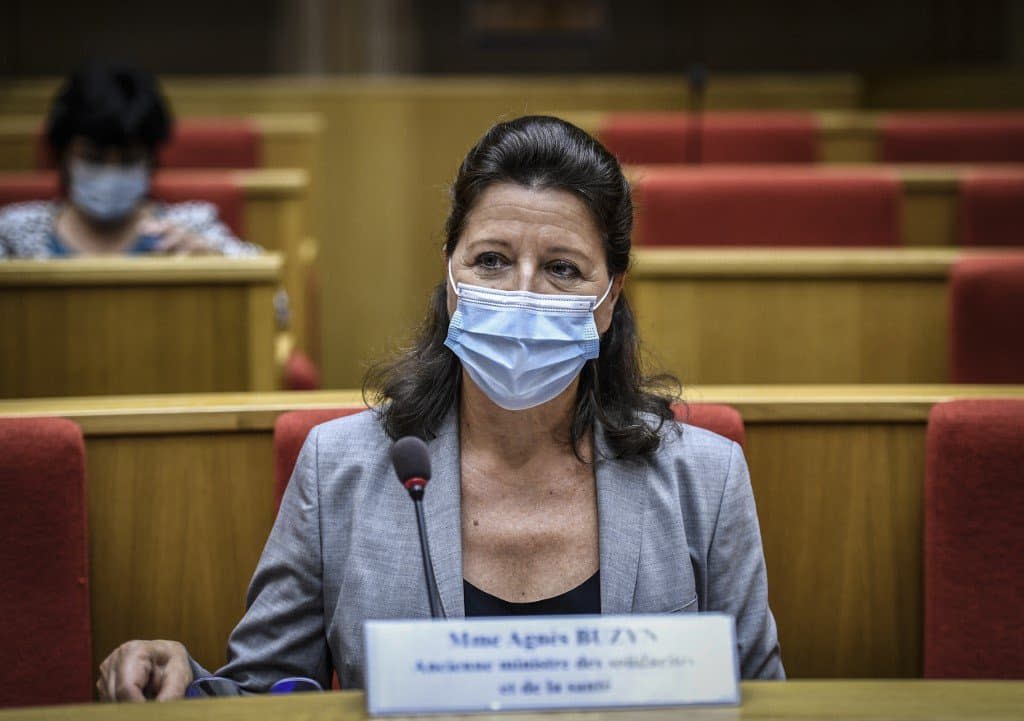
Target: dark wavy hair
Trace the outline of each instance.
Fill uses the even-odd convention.
[[[90,61],[75,71],[60,89],[52,105],[46,127],[46,136],[55,160],[61,165],[65,153],[73,138],[81,136],[101,147],[122,146],[137,143],[145,147],[153,157],[158,147],[169,138],[173,122],[172,115],[155,79],[145,71],[130,65],[100,61]]]
[[[602,237],[609,275],[622,275],[629,268],[633,212],[630,188],[616,159],[600,143],[579,128],[555,117],[527,116],[494,125],[465,156],[451,191],[451,206],[445,229],[445,255],[450,258],[476,202],[487,187],[497,183],[515,183],[531,189],[555,189],[569,191],[588,206]],[[673,418],[671,403],[679,397],[679,382],[669,375],[644,376],[635,320],[626,297],[620,294],[609,328],[601,338],[599,358],[587,361],[581,373],[569,441],[580,458],[580,442],[598,420],[615,457],[624,458],[647,455],[659,448],[663,423]],[[449,320],[445,280],[432,293],[428,313],[412,345],[389,361],[371,368],[364,381],[364,396],[372,396],[387,434],[394,439],[406,435],[433,438],[447,413],[458,402],[462,371],[458,358],[445,345]]]

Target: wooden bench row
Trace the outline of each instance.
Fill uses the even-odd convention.
[[[770,601],[777,619],[787,672],[793,677],[916,677],[922,672],[922,505],[926,421],[931,405],[955,397],[1024,396],[1024,387],[912,386],[692,387],[687,400],[730,404],[742,412],[746,425],[745,447],[757,501],[768,568]],[[362,402],[356,392],[320,392],[0,401],[0,416],[57,415],[73,419],[84,428],[88,456],[91,592],[95,659],[100,659],[124,639],[152,637],[182,639],[200,662],[213,669],[223,660],[225,638],[242,613],[245,591],[274,516],[272,427],[277,416],[285,410],[345,406]]]
[[[951,249],[750,250],[638,249],[626,287],[652,367],[670,370],[687,383],[942,383],[950,380],[949,275],[958,259],[976,255]],[[266,390],[276,387],[273,294],[284,268],[279,256],[260,258],[110,258],[0,262],[0,312],[5,319],[0,335],[0,397],[18,397]],[[380,331],[396,345],[406,333],[394,323]],[[364,366],[375,356],[353,356],[351,362]],[[998,258],[1021,258],[1022,254],[1005,251]]]

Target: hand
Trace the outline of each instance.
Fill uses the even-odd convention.
[[[145,222],[141,229],[142,234],[161,236],[154,250],[154,253],[172,255],[205,255],[217,253],[204,243],[202,237],[170,222],[159,220],[150,220]]]
[[[110,654],[100,665],[100,674],[96,684],[101,700],[110,701],[144,701],[150,699],[161,701],[182,698],[188,685],[192,682],[193,676],[187,651],[182,644],[174,641],[159,640],[141,641],[137,640],[124,643]]]

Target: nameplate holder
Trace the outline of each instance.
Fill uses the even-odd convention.
[[[404,621],[368,621],[364,623],[367,703],[369,714],[382,715],[608,708],[634,708],[697,705],[735,705],[739,703],[738,666],[734,619],[727,614],[712,614],[600,616],[554,616]]]

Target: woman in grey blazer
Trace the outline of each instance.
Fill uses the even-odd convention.
[[[228,642],[229,663],[217,672],[250,691],[262,691],[284,676],[308,676],[326,685],[335,669],[344,688],[363,685],[362,621],[429,616],[412,506],[395,478],[387,453],[393,440],[410,434],[426,439],[435,470],[425,500],[431,555],[444,611],[449,616],[536,613],[642,613],[720,611],[735,616],[741,671],[744,678],[783,678],[775,624],[768,606],[765,568],[755,507],[743,453],[731,440],[672,420],[673,379],[645,377],[641,371],[634,317],[621,291],[629,263],[633,212],[629,188],[617,162],[596,140],[563,120],[529,116],[494,126],[470,151],[458,172],[446,229],[447,278],[435,288],[426,321],[412,347],[367,377],[377,399],[374,410],[318,426],[307,439],[250,587],[247,612]],[[137,640],[123,645],[104,660],[97,686],[105,699],[179,697],[193,677],[206,674],[179,643]]]

